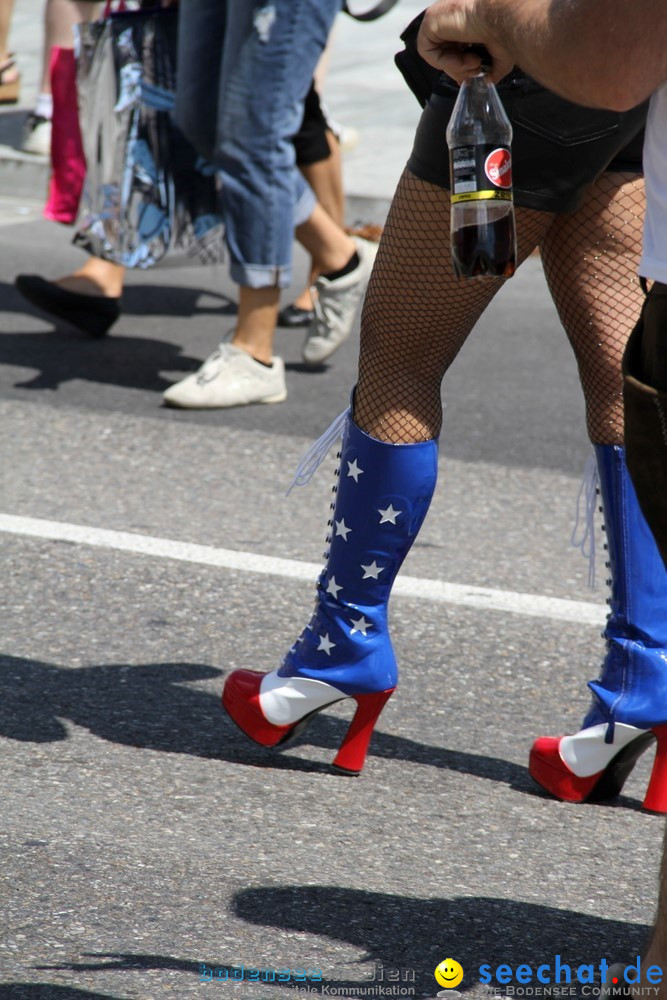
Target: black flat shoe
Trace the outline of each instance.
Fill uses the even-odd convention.
[[[295,328],[309,326],[314,318],[314,310],[309,310],[303,309],[291,303],[281,311],[278,316],[278,325],[282,327]]]
[[[120,315],[120,298],[113,298],[75,293],[65,290],[55,283],[48,281],[37,275],[18,275],[15,280],[15,286],[22,296],[33,305],[45,312],[50,316],[65,320],[78,329],[96,337],[103,337]]]

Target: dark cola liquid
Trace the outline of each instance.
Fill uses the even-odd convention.
[[[454,269],[458,276],[468,278],[491,276],[510,278],[514,274],[516,266],[515,232],[512,215],[508,213],[502,217],[492,222],[462,226],[452,233],[451,244]]]

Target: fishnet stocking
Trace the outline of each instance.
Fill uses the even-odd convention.
[[[644,208],[644,182],[634,174],[602,174],[587,193],[585,206],[574,214],[557,216],[541,245],[541,256],[550,292],[575,353],[586,404],[588,434],[592,442],[600,444],[623,444],[622,357],[627,340],[639,316],[644,297],[636,275],[641,245]]]
[[[438,437],[442,420],[441,381],[476,322],[504,282],[500,280],[460,281],[453,274],[449,245],[449,193],[404,172],[388,218],[363,310],[359,377],[355,400],[355,422],[368,434],[391,443],[409,443]],[[641,235],[641,182],[635,178],[622,186],[609,175],[595,185],[584,209],[569,217],[520,208],[516,211],[519,263],[540,245],[548,248],[550,290],[577,355],[587,403],[589,434],[598,443],[616,443],[622,425],[620,363],[623,347],[641,306],[641,292],[634,278]]]

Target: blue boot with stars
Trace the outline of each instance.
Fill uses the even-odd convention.
[[[357,704],[355,715],[334,761],[334,766],[348,773],[361,772],[372,732],[381,710],[397,685],[397,664],[388,632],[387,605],[394,579],[420,529],[432,498],[437,476],[437,441],[400,445],[382,442],[361,431],[349,417],[344,431],[327,542],[326,564],[318,580],[316,606],[312,619],[285,658],[279,670],[267,674],[246,670],[234,671],[227,679],[223,694],[223,706],[248,736],[266,746],[276,746],[296,734],[313,714],[344,698],[354,698]]]
[[[656,754],[643,805],[649,811],[667,813],[667,569],[640,507],[627,467],[624,447],[613,445],[595,445],[600,497],[607,541],[610,596],[610,612],[603,635],[608,646],[599,679],[589,683],[594,700],[579,732],[562,737],[542,737],[535,741],[530,754],[530,772],[536,782],[560,800],[575,802],[608,800],[619,794],[640,755],[656,742]]]

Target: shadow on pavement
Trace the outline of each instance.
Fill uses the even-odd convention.
[[[206,315],[232,316],[237,314],[237,305],[225,294],[186,285],[154,283],[150,284],[142,284],[132,283],[125,286],[122,297],[122,315],[180,317],[187,318]],[[48,321],[47,314],[33,306],[18,292],[13,283],[0,281],[0,311],[38,316]],[[64,321],[54,317],[50,320],[57,328],[71,329]]]
[[[583,964],[598,965],[603,957],[610,962],[635,959],[646,942],[648,927],[531,903],[488,897],[433,898],[425,899],[335,887],[295,886],[246,889],[235,895],[234,913],[252,924],[317,935],[351,944],[365,952],[364,959],[391,969],[415,970],[416,996],[433,996],[437,990],[430,971],[446,956],[454,956],[464,969],[463,993],[479,976],[479,964],[488,963],[493,974],[498,964],[533,966],[550,963],[553,978],[555,954],[560,955],[561,963],[569,965],[576,983],[576,969]],[[347,981],[328,984],[351,991],[360,984]]]
[[[237,304],[224,294],[192,287],[167,284],[141,285],[136,284],[127,284],[122,297],[123,314],[138,316],[163,316],[188,318],[207,315],[224,317],[235,316],[238,311]]]
[[[564,967],[569,965],[572,984],[577,987],[577,969],[583,965],[592,966],[599,980],[599,962],[634,961],[646,943],[649,927],[537,904],[491,897],[417,898],[331,886],[254,887],[237,893],[232,904],[235,915],[248,923],[327,938],[352,945],[364,953],[359,963],[374,962],[376,980],[371,980],[364,969],[354,981],[323,977],[322,982],[308,982],[312,996],[326,988],[336,995],[357,995],[357,990],[373,982],[388,985],[387,972],[399,973],[401,986],[415,989],[415,997],[433,997],[437,989],[431,971],[444,956],[455,956],[464,969],[464,981],[459,989],[464,993],[479,981],[481,964],[488,963],[492,977],[499,964],[532,966],[551,965],[547,974],[556,986],[555,955],[560,955],[561,985],[566,986],[567,974]],[[221,956],[207,955],[200,961],[188,961],[161,955],[102,953],[85,953],[91,961],[37,967],[78,972],[171,970],[203,975],[202,964],[215,981],[240,981],[243,977],[242,967],[225,964]],[[261,956],[248,956],[245,970],[266,968]],[[295,988],[299,983],[261,981],[261,987]],[[311,953],[305,965],[316,970],[318,966],[316,954]]]
[[[19,109],[15,110],[3,110],[0,114],[0,144],[9,146],[14,149],[18,150],[20,146],[27,113],[26,109]]]
[[[183,685],[222,677],[223,671],[205,664],[181,663],[115,664],[72,669],[0,654],[0,736],[25,742],[46,743],[68,739],[64,718],[110,742],[171,753],[182,753],[268,769],[321,773],[331,773],[330,763],[306,759],[257,746],[241,733],[220,706],[221,682],[215,694]],[[526,768],[504,759],[430,745],[379,730],[373,734],[369,756],[434,767],[506,784],[521,794],[540,795]],[[304,737],[288,745],[291,751],[305,744],[330,750],[332,759],[341,742],[350,722],[335,716],[320,714],[313,718]],[[623,797],[616,803],[639,809],[638,801]]]
[[[56,333],[0,333],[0,364],[37,369],[37,373],[23,381],[14,383],[15,388],[30,390],[57,390],[61,385],[76,380],[163,392],[174,380],[161,377],[159,371],[181,372],[185,375],[198,369],[202,359],[182,354],[179,346],[164,341],[122,336],[93,339],[82,333],[65,331]]]
[[[268,753],[242,736],[220,707],[220,695],[184,685],[220,677],[222,672],[207,665],[190,663],[112,664],[75,669],[0,655],[0,735],[14,740],[44,744],[68,739],[67,729],[61,720],[68,720],[109,742],[170,753],[180,753],[258,766],[292,770],[326,772],[328,765]]]
[[[75,962],[34,966],[38,970],[44,971],[63,970],[92,971],[141,971],[162,969],[172,971],[190,972],[199,974],[201,962],[151,954],[109,953],[99,953],[83,952],[84,957],[98,960],[89,962]]]

